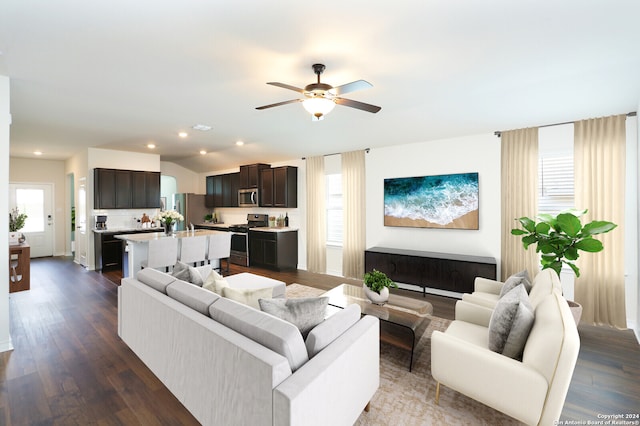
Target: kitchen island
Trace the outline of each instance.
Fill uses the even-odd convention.
[[[175,232],[169,236],[163,232],[152,232],[140,234],[129,234],[117,235],[114,237],[123,240],[127,242],[128,262],[128,269],[127,274],[122,278],[129,277],[135,277],[138,271],[140,271],[142,262],[146,261],[148,257],[148,241],[166,238],[175,238],[179,239],[199,236],[216,235],[225,231],[220,231],[199,229],[194,231],[187,230]]]

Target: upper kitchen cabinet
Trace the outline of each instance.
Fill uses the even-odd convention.
[[[274,207],[297,208],[297,167],[287,166],[273,168],[261,170],[260,205],[264,207]]]
[[[254,188],[258,188],[260,184],[260,171],[264,169],[269,169],[270,165],[266,164],[258,163],[250,165],[240,166],[240,189]]]
[[[132,171],[131,176],[132,183],[131,187],[132,199],[132,208],[160,208],[160,172]]]
[[[223,207],[238,207],[238,193],[240,178],[240,173],[234,173],[219,175],[207,176],[206,181],[206,189],[205,206],[210,208]]]
[[[160,172],[155,172],[137,171],[95,168],[94,171],[94,208],[99,209],[159,208],[160,206]]]
[[[100,209],[116,209],[116,193],[115,170],[111,169],[94,169],[94,207]]]

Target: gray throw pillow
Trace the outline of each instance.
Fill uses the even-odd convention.
[[[502,297],[498,302],[492,314],[489,325],[489,349],[495,352],[517,359],[521,358],[529,333],[533,325],[534,317],[533,310],[523,284],[520,284]]]
[[[303,337],[306,338],[310,331],[324,320],[325,311],[328,304],[328,297],[320,297],[318,298],[276,299],[259,299],[259,304],[262,311],[289,322],[295,325],[300,331]]]
[[[212,269],[211,265],[206,265],[197,267],[188,266],[189,270],[189,282],[198,286],[202,287],[203,285],[211,274]]]
[[[186,264],[182,262],[177,262],[174,266],[172,272],[172,276],[176,277],[176,279],[188,282],[190,281],[190,277],[189,266]]]
[[[518,286],[518,285],[523,284],[527,293],[529,293],[531,286],[530,282],[525,277],[521,275],[516,274],[509,277],[504,283],[502,288],[500,292],[500,297],[503,297],[507,293]]]

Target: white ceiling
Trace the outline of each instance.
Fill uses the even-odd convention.
[[[43,158],[66,159],[87,146],[149,153],[146,144],[154,141],[162,160],[172,161],[198,172],[221,170],[258,161],[266,162],[525,127],[636,111],[640,100],[640,2],[636,0],[438,1],[309,1],[135,0],[86,1],[3,0],[0,4],[0,73],[11,77],[11,156],[31,157],[34,150],[42,150]],[[271,80],[302,87],[316,80],[310,66],[318,61],[328,66],[321,80],[335,86],[363,78],[375,87],[343,96],[383,107],[377,115],[338,105],[322,122],[313,122],[299,103],[258,111],[257,106],[297,98],[297,93],[264,84]],[[200,123],[213,126],[210,132],[192,131],[191,126]],[[183,141],[176,134],[183,130],[190,133]],[[243,140],[246,146],[236,147],[235,140]]]

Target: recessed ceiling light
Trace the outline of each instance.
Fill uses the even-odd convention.
[[[208,131],[212,129],[212,127],[207,125],[201,124],[197,124],[192,126],[192,128],[195,130],[204,131]]]
[[[148,143],[150,144],[147,144],[147,148],[152,149],[156,148],[156,145],[152,143]]]
[[[203,150],[201,150],[200,153],[202,155],[206,155],[207,153],[207,151]]]
[[[244,144],[244,142],[239,140],[240,141],[236,141],[236,145],[239,146],[243,146]]]
[[[188,133],[184,132],[179,132],[178,135],[180,138],[186,138],[188,135]]]
[[[33,154],[37,156],[41,156],[43,153],[40,151],[34,151]]]

